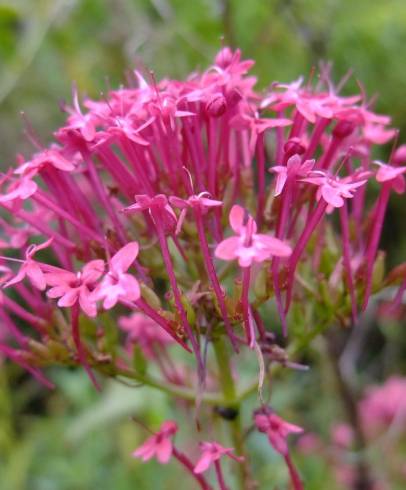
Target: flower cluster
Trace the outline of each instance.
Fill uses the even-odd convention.
[[[254,62],[242,60],[240,52],[225,47],[217,54],[213,66],[184,80],[148,81],[136,70],[131,85],[110,91],[102,100],[85,99],[81,106],[75,89],[72,107],[65,106],[66,124],[55,132],[55,141],[45,148],[29,129],[29,136],[37,151],[27,159],[19,154],[16,168],[0,176],[1,317],[0,353],[23,366],[48,386],[41,368],[54,364],[83,366],[97,387],[96,373],[136,379],[188,400],[195,399],[197,407],[207,399],[224,401],[222,409],[238,406],[238,391],[233,386],[233,374],[216,377],[207,358],[212,344],[222,370],[227,351],[226,338],[236,355],[254,351],[260,363],[260,387],[273,364],[296,368],[301,366],[289,359],[300,355],[294,336],[299,330],[302,348],[331,323],[356,324],[360,311],[367,307],[371,294],[384,284],[376,280],[380,263],[379,242],[390,194],[405,191],[406,146],[394,147],[387,163],[372,161],[375,147],[397,139],[389,117],[374,113],[363,95],[343,96],[324,72],[315,86],[300,79],[290,84],[273,83],[265,93],[255,91],[256,79],[248,73]],[[260,431],[267,433],[272,446],[285,457],[296,488],[302,485],[283,442],[287,433],[298,428],[282,424],[272,437],[269,432],[278,420],[276,416],[256,413],[255,422]],[[147,459],[154,453],[164,463],[171,455],[171,445],[162,437],[138,454]],[[205,442],[200,470],[229,452]],[[274,329],[263,313],[269,304],[275,305],[284,336],[269,338]],[[197,375],[184,367],[178,348],[196,357]],[[380,188],[376,201],[367,207],[366,190],[370,183]],[[403,294],[406,276],[394,277]],[[158,380],[148,373],[150,363],[160,372]],[[291,332],[290,317],[305,319],[306,325],[296,321]],[[117,323],[128,335],[125,341],[117,332]],[[282,347],[288,334],[292,349]],[[303,311],[309,297],[314,306]],[[216,390],[223,390],[224,397],[216,397]],[[340,229],[333,222],[337,213]]]

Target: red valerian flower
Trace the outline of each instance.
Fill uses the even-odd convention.
[[[136,458],[141,458],[144,462],[149,460],[154,457],[162,464],[168,463],[172,455],[173,449],[173,445],[171,440],[178,430],[177,424],[173,420],[168,420],[162,424],[158,432],[149,438],[148,438],[146,442],[132,453],[132,456]]]
[[[289,451],[287,443],[287,436],[292,433],[297,434],[302,433],[303,429],[296,425],[287,422],[271,410],[263,410],[255,413],[254,418],[255,425],[259,431],[266,434],[270,443],[275,450],[282,455],[287,455]]]
[[[92,294],[96,286],[96,282],[103,274],[105,267],[104,261],[97,259],[89,262],[84,266],[82,270],[76,273],[62,269],[45,273],[45,280],[47,285],[52,287],[47,292],[48,298],[60,298],[57,304],[61,307],[70,307],[78,303],[83,311],[90,317],[95,317],[97,314],[96,301]]]
[[[231,227],[237,236],[233,236],[222,241],[218,245],[215,251],[215,256],[223,260],[233,260],[238,259],[240,267],[250,267],[253,262],[262,262],[269,259],[272,256],[286,257],[291,254],[291,250],[290,246],[281,240],[271,236],[263,234],[256,234],[257,227],[255,222],[249,214],[246,220],[246,211],[239,205],[234,205],[231,210],[229,219]]]
[[[128,301],[135,301],[139,299],[140,295],[140,288],[137,280],[133,275],[126,273],[138,255],[139,247],[138,242],[130,242],[118,251],[109,261],[109,270],[95,290],[93,296],[95,300],[104,299],[103,306],[106,310],[115,306],[120,299],[124,299]]]
[[[315,160],[306,160],[302,163],[302,159],[297,153],[288,159],[286,166],[277,165],[270,168],[269,171],[277,174],[276,180],[275,191],[275,196],[279,196],[282,192],[288,179],[304,178],[308,176],[314,165]]]
[[[202,454],[200,458],[196,464],[194,470],[195,473],[202,473],[206,471],[211,465],[216,463],[223,456],[228,456],[238,462],[241,462],[243,458],[242,457],[238,457],[232,454],[234,448],[226,448],[216,442],[202,442],[199,444]]]
[[[35,253],[47,247],[52,243],[53,239],[52,238],[41,244],[37,245],[32,245],[28,247],[25,253],[25,259],[17,274],[11,279],[5,283],[3,287],[8,287],[18,283],[26,277],[28,277],[33,285],[40,290],[45,290],[46,286],[46,282],[43,270],[42,271],[41,265],[34,260],[33,257]]]
[[[303,432],[302,428],[296,425],[287,422],[276,414],[269,407],[264,407],[254,412],[254,422],[258,431],[266,434],[271,445],[278,453],[282,455],[286,463],[293,486],[295,490],[303,490],[303,485],[300,477],[292,461],[287,443],[287,438],[290,433],[299,434]]]
[[[312,176],[302,179],[305,182],[318,185],[317,195],[316,196],[318,201],[322,197],[329,206],[326,210],[330,211],[334,208],[338,208],[344,206],[344,199],[353,197],[358,188],[366,184],[368,178],[364,178],[361,174],[358,179],[356,175],[343,178],[326,174],[321,171],[314,171]]]

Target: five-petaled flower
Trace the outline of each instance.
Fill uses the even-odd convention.
[[[318,188],[316,196],[317,200],[323,199],[328,205],[327,211],[329,212],[336,208],[341,208],[344,204],[344,199],[353,198],[358,188],[366,184],[369,173],[361,172],[348,177],[340,178],[337,176],[327,174],[322,171],[314,171],[312,175],[301,180],[305,182],[317,185]]]
[[[148,439],[145,443],[133,452],[132,456],[136,458],[141,458],[144,462],[149,460],[154,457],[162,464],[168,463],[171,457],[173,450],[172,438],[178,430],[177,424],[173,420],[168,420],[162,424],[159,431]]]
[[[219,243],[215,251],[216,257],[225,260],[231,260],[238,259],[240,267],[250,267],[253,262],[262,262],[269,259],[271,256],[286,257],[291,254],[291,249],[288,244],[274,237],[268,235],[256,233],[257,229],[256,223],[250,215],[246,216],[245,210],[240,205],[234,205],[231,210],[229,218],[231,227],[237,236],[233,236],[226,239]]]
[[[212,464],[218,462],[222,456],[227,456],[233,459],[238,462],[241,462],[244,458],[233,455],[232,453],[234,449],[232,448],[226,448],[216,442],[202,442],[199,444],[202,455],[196,464],[193,471],[197,474],[205,472]]]
[[[287,422],[275,413],[270,408],[263,408],[254,413],[254,419],[255,425],[259,432],[265,433],[268,437],[269,442],[276,451],[284,456],[288,454],[287,436],[291,433],[299,434],[303,432],[302,428],[296,425]]]
[[[52,238],[41,244],[37,245],[30,245],[27,249],[25,253],[25,259],[17,274],[15,276],[5,283],[3,287],[7,287],[18,283],[26,277],[28,277],[33,285],[35,287],[40,290],[44,290],[46,286],[45,276],[40,264],[36,262],[33,258],[36,252],[45,248],[49,246],[53,240]]]
[[[76,273],[61,269],[45,273],[45,280],[47,285],[52,287],[47,292],[48,298],[59,298],[57,305],[63,307],[70,307],[78,303],[83,311],[90,317],[95,317],[97,313],[96,303],[92,293],[95,289],[97,280],[101,277],[105,268],[104,260],[97,259],[89,262],[84,266],[82,270]]]
[[[109,261],[109,270],[100,283],[94,291],[93,297],[96,301],[103,299],[103,308],[108,309],[113,308],[121,298],[128,301],[135,301],[139,299],[140,295],[140,288],[137,280],[133,275],[126,273],[138,255],[139,247],[138,243],[134,241],[127,244],[116,253]]]
[[[275,196],[279,196],[282,192],[284,188],[287,181],[298,178],[303,178],[307,177],[309,173],[312,169],[316,160],[306,160],[302,163],[302,159],[297,153],[288,159],[286,166],[278,165],[271,167],[269,171],[277,174],[275,188]]]

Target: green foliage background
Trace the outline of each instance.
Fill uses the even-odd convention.
[[[126,71],[137,65],[154,71],[157,77],[183,77],[193,69],[207,66],[220,46],[220,36],[224,34],[225,42],[241,48],[245,56],[256,60],[255,71],[263,88],[273,80],[288,81],[309,73],[319,60],[332,60],[337,80],[351,68],[354,74],[348,89],[357,89],[356,80],[361,80],[370,95],[379,94],[376,110],[393,115],[393,124],[401,129],[400,140],[406,141],[405,64],[404,47],[406,43],[406,2],[401,0],[194,0],[16,0],[0,3],[0,167],[4,169],[13,163],[17,150],[28,155],[32,150],[23,136],[19,111],[24,111],[44,142],[50,141],[51,132],[64,118],[57,105],[63,99],[70,100],[72,81],[76,81],[81,92],[96,96],[124,80]],[[134,414],[156,427],[166,413],[176,418],[176,411],[162,395],[107,383],[104,395],[95,394],[83,372],[55,372],[50,374],[59,387],[55,393],[48,393],[14,367],[0,367],[0,490],[109,490],[190,488],[172,465],[159,469],[155,463],[142,466],[128,455],[146,435],[128,418]],[[329,389],[328,374],[312,374],[303,382],[301,378],[276,391],[280,407],[293,405],[311,413],[302,416],[302,420],[314,427],[330,420],[325,414],[336,402]],[[365,383],[405,369],[402,341],[395,325],[374,325],[379,332],[372,340],[371,354],[390,358],[382,372],[363,375]],[[405,217],[404,202],[399,198],[392,201],[384,238],[393,262],[400,260],[406,246],[403,224]],[[257,471],[268,472],[269,488],[282,488],[284,469],[262,440],[253,439],[253,451],[272,464]],[[311,490],[323,489],[331,476],[327,467],[311,458],[303,466]],[[379,351],[375,344],[382,338],[398,344],[394,352]],[[309,393],[314,393],[317,401],[309,399]]]

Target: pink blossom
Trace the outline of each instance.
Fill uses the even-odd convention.
[[[54,148],[55,149],[45,149],[38,153],[29,161],[22,163],[15,171],[16,174],[27,175],[31,178],[44,168],[50,166],[62,171],[68,172],[73,170],[76,166],[71,161],[64,157],[58,149]]]
[[[250,267],[253,262],[262,262],[269,259],[271,256],[288,257],[291,253],[291,247],[284,242],[272,236],[256,233],[257,228],[254,220],[248,215],[247,220],[244,209],[238,205],[234,205],[231,210],[229,218],[231,227],[237,235],[226,239],[219,243],[215,251],[215,256],[223,260],[231,260],[238,259],[240,267]]]
[[[377,161],[373,162],[380,166],[376,175],[376,180],[380,183],[391,182],[392,186],[396,193],[400,194],[404,193],[406,187],[405,178],[403,174],[406,172],[406,166],[394,166]]]
[[[211,208],[216,207],[220,207],[223,205],[222,201],[215,200],[210,198],[210,194],[207,192],[202,192],[197,195],[193,195],[186,199],[182,199],[175,196],[171,196],[168,201],[174,206],[182,210],[180,215],[178,221],[176,229],[176,233],[179,233],[182,227],[186,214],[188,207],[192,208],[197,209],[203,214],[207,212]]]
[[[344,199],[352,198],[359,187],[363,186],[367,181],[368,173],[362,173],[358,176],[355,174],[351,176],[343,178],[326,174],[321,171],[314,171],[312,176],[302,179],[305,182],[318,185],[317,195],[316,193],[317,200],[323,199],[329,206],[327,211],[330,211],[334,208],[341,208],[344,204]]]
[[[106,310],[115,306],[120,299],[124,299],[128,301],[136,301],[140,296],[140,288],[137,280],[133,275],[126,273],[138,255],[139,247],[138,242],[130,242],[118,251],[109,261],[109,270],[101,282],[95,290],[93,296],[95,300],[104,299],[103,306]]]
[[[52,238],[41,244],[37,245],[32,245],[28,247],[25,253],[25,259],[17,274],[11,279],[5,283],[3,287],[8,287],[12,285],[16,284],[20,282],[26,277],[28,277],[33,285],[35,287],[40,290],[44,290],[46,287],[46,282],[43,270],[42,271],[41,265],[34,260],[33,257],[38,251],[43,249],[47,247],[52,243],[53,239]]]
[[[406,378],[398,376],[391,376],[383,385],[372,387],[368,390],[366,395],[360,403],[359,408],[362,424],[368,434],[375,435],[381,431],[389,428],[389,426],[397,420],[399,425],[399,429],[404,431],[406,420]]]
[[[0,195],[0,203],[4,203],[18,199],[24,200],[29,198],[37,191],[38,187],[36,183],[29,177],[21,177],[16,180],[12,181],[8,187],[6,192]]]
[[[57,304],[61,307],[70,307],[78,303],[84,312],[90,317],[95,317],[97,313],[96,302],[92,293],[95,289],[97,280],[102,276],[105,266],[103,260],[92,260],[85,265],[81,271],[75,273],[61,269],[53,272],[46,272],[45,279],[47,285],[52,287],[47,292],[48,298],[60,298]]]
[[[148,439],[146,442],[132,453],[133,457],[142,459],[145,462],[156,456],[159,463],[164,464],[168,463],[171,457],[173,450],[173,445],[171,440],[178,430],[177,424],[173,420],[168,420],[162,424],[159,431]]]
[[[174,342],[171,336],[154,321],[143,314],[135,312],[128,316],[123,316],[119,318],[118,323],[119,327],[127,333],[127,342],[129,345],[138,344],[141,348],[146,357],[151,359],[155,358],[154,345],[163,346],[169,345]]]
[[[270,443],[277,452],[285,456],[288,454],[287,436],[292,433],[295,434],[299,434],[303,432],[302,428],[296,425],[287,422],[270,410],[262,409],[264,410],[257,411],[254,416],[254,421],[256,426],[259,431],[267,434]]]
[[[270,168],[269,171],[277,174],[276,180],[275,191],[275,196],[279,196],[282,192],[288,179],[304,178],[308,176],[314,165],[315,160],[305,160],[304,163],[299,155],[295,154],[288,159],[286,166],[277,165]]]
[[[335,424],[331,429],[331,439],[333,443],[337,446],[345,449],[349,449],[352,444],[354,439],[354,435],[353,431],[349,425],[345,423]]]
[[[154,222],[159,221],[158,226],[162,223],[166,232],[172,231],[175,229],[177,220],[176,215],[168,202],[168,198],[163,194],[159,194],[153,197],[143,194],[141,195],[135,195],[135,203],[125,208],[124,212],[128,213],[144,211],[148,211],[154,221]]]
[[[384,125],[378,124],[373,124],[367,123],[363,128],[363,134],[366,141],[372,144],[383,145],[387,143],[396,136],[398,130],[394,129],[386,129]]]
[[[282,128],[291,125],[292,121],[286,118],[260,118],[257,113],[251,116],[242,113],[233,117],[230,122],[231,126],[239,130],[250,130],[250,140],[249,147],[251,152],[254,152],[258,136],[269,129],[276,128]]]
[[[199,445],[202,453],[200,458],[196,464],[193,472],[197,474],[205,472],[212,464],[220,460],[221,457],[226,455],[238,462],[241,462],[243,458],[235,456],[232,453],[234,449],[232,448],[226,448],[216,442],[201,442]]]

